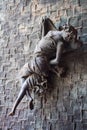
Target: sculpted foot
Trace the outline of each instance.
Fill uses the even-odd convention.
[[[34,108],[33,98],[30,102],[30,110],[33,110]]]
[[[13,111],[12,111],[8,114],[8,116],[12,116],[16,113]]]

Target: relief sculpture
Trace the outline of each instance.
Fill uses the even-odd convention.
[[[82,42],[81,41],[77,39],[77,31],[73,26],[69,25],[62,26],[59,30],[55,27],[52,21],[48,18],[44,18],[42,21],[41,26],[41,35],[42,33],[41,39],[38,44],[37,44],[33,54],[33,56],[31,60],[23,66],[20,72],[22,83],[20,91],[18,96],[15,102],[9,115],[12,116],[14,115],[17,107],[25,95],[29,98],[30,107],[31,111],[34,107],[33,101],[34,101],[33,97],[31,95],[32,91],[35,93],[43,93],[47,88],[47,79],[49,76],[49,72],[51,69],[52,68],[57,65],[57,67],[60,61],[61,55],[61,54],[66,51],[69,46],[74,49],[78,48],[82,46]]]

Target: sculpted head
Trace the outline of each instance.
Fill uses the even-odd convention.
[[[65,34],[64,35],[68,36],[64,39],[67,43],[68,42],[72,49],[76,49],[80,47],[82,47],[83,44],[81,40],[79,39],[77,39],[77,37],[78,33],[76,29],[71,25],[67,26],[69,25],[63,25],[65,26],[61,26],[59,29],[63,30],[67,33]],[[68,34],[69,35],[67,35],[67,34]]]
[[[62,37],[65,41],[69,42],[70,32],[68,31],[63,30],[61,31]]]

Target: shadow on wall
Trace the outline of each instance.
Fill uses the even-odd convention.
[[[78,49],[73,50],[69,50],[65,53],[63,53],[60,61],[59,68],[60,69],[64,69],[64,72],[60,70],[56,71],[57,72],[60,74],[58,76],[57,73],[50,73],[51,76],[49,76],[48,81],[48,93],[52,94],[50,93],[56,88],[53,86],[57,86],[54,84],[59,84],[59,82],[63,82],[64,78],[69,78],[69,76],[72,77],[76,74],[78,75],[80,72],[81,70],[81,75],[85,75],[87,73],[86,69],[87,71],[87,63],[86,65],[87,61],[86,63],[85,58],[87,54],[87,44],[84,44],[86,45],[82,45],[84,46]],[[79,83],[80,81],[82,79],[79,79]],[[70,76],[71,74],[72,71],[72,76]],[[75,80],[76,82],[76,79]]]

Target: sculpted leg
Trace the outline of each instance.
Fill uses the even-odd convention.
[[[21,83],[21,87],[22,86],[26,79],[27,78],[22,78],[20,79]]]
[[[15,111],[17,107],[23,98],[26,94],[26,90],[28,90],[28,86],[29,87],[25,81],[24,84],[23,84],[18,96],[16,100],[10,113],[8,114],[11,116],[13,116],[15,113]]]
[[[26,95],[27,99],[25,100],[30,100],[30,95],[27,89],[26,91]],[[25,81],[27,78],[21,78],[21,87]]]

